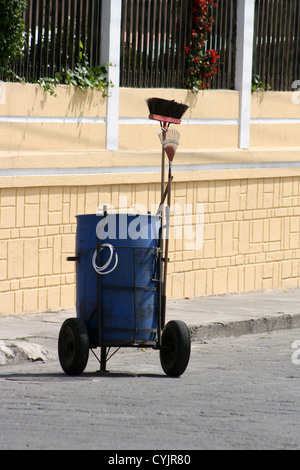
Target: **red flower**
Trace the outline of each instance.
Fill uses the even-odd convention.
[[[217,71],[216,63],[220,57],[217,51],[213,50],[205,50],[208,37],[208,32],[212,30],[213,18],[213,8],[217,6],[217,2],[212,0],[193,0],[192,17],[192,28],[191,39],[189,45],[185,47],[186,58],[187,62],[187,76],[184,85],[187,88],[193,91],[203,90],[209,88],[210,84],[208,82]]]

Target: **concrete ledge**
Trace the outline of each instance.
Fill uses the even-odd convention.
[[[82,168],[80,172],[75,173],[71,170],[57,171],[53,170],[46,174],[42,172],[35,171],[36,174],[28,174],[30,175],[3,173],[0,177],[0,188],[42,187],[75,186],[88,186],[107,185],[160,183],[161,178],[160,171],[160,167],[143,167],[137,168],[129,167],[113,168],[104,168],[97,174],[93,173],[87,168]],[[295,164],[295,166],[281,167],[252,168],[230,168],[230,164],[227,168],[218,169],[214,168],[210,169],[201,168],[201,164],[195,168],[192,164],[190,170],[188,165],[181,168],[174,166],[174,174],[175,182],[190,182],[213,181],[274,178],[295,177],[300,175],[300,167]]]
[[[278,330],[287,329],[300,328],[300,314],[290,315],[283,314],[278,316],[261,318],[234,322],[214,323],[203,325],[189,325],[192,341],[201,341],[221,337],[237,337],[250,334],[260,334]]]

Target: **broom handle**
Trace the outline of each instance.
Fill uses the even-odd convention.
[[[159,205],[159,207],[157,213],[157,214],[161,211],[161,207],[164,203],[165,200],[168,193],[168,183],[167,183],[163,196],[163,197]],[[173,180],[173,175],[171,178],[172,182]]]
[[[166,284],[167,264],[166,260],[167,258],[166,254],[166,250],[168,250],[168,237],[166,237],[165,246],[165,258],[164,265],[162,297],[161,308],[161,316],[160,321],[161,325],[161,329],[163,329],[165,325],[166,300]],[[164,201],[165,197],[166,197],[165,192],[165,151],[162,143],[162,149],[161,184],[161,201]],[[166,134],[169,126],[169,122],[160,122],[162,134],[162,140],[166,140]],[[170,188],[171,182],[167,186],[166,190],[168,190],[168,196],[170,193]],[[161,242],[161,249],[163,252],[163,236]],[[163,218],[161,216],[161,227],[162,229]],[[170,168],[169,170],[169,177],[170,175]],[[163,203],[159,206],[161,207]],[[168,199],[169,202],[169,196]]]
[[[165,190],[164,185],[165,187],[165,152],[164,147],[162,144],[162,148],[161,171],[161,201],[164,201],[165,197],[164,194]],[[162,283],[161,302],[160,325],[161,331],[163,330],[165,323],[165,300],[166,302],[165,295],[164,282],[164,278],[163,276]],[[159,209],[161,213],[161,231],[163,227],[163,209],[162,207],[163,203],[161,203],[159,207]],[[163,234],[161,237],[161,247],[162,255],[163,257],[164,245]],[[162,129],[162,134],[164,141],[166,137],[166,134],[163,128]],[[163,271],[161,274],[163,275]]]
[[[162,146],[162,152],[161,169],[161,200],[163,200],[164,191],[165,181],[165,153],[163,145]]]
[[[161,200],[163,200],[163,198],[165,187],[165,152],[163,144],[162,146],[162,150],[161,169]],[[162,140],[166,140],[167,124],[166,122],[161,122]]]
[[[165,325],[166,311],[166,294],[167,278],[168,256],[169,242],[170,220],[170,215],[171,193],[171,187],[173,176],[172,178],[171,169],[171,162],[169,162],[168,184],[167,186],[168,192],[168,196],[167,203],[169,210],[169,225],[167,228],[167,234],[165,242],[164,261],[164,271],[163,276],[164,274],[163,285],[162,307],[161,324],[161,328],[163,329]]]

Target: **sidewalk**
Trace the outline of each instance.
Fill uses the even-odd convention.
[[[184,321],[190,329],[192,341],[200,341],[220,337],[239,336],[247,334],[262,333],[280,329],[300,328],[300,289],[292,289],[269,291],[263,291],[175,300],[167,300],[167,322],[173,319]],[[64,311],[0,316],[0,366],[27,360],[35,361],[37,360],[44,361],[57,358],[57,341],[60,328],[65,319],[76,316],[75,309],[62,310]]]

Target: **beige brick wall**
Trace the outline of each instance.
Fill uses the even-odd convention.
[[[185,239],[174,238],[174,230],[178,230],[182,221],[173,214],[171,220],[170,258],[168,284],[168,296],[175,298],[187,296],[197,296],[242,291],[295,287],[300,285],[300,176],[267,178],[177,182],[173,184],[172,205],[184,208],[184,204],[192,204],[191,229],[195,231],[195,213],[197,204],[203,204],[204,214],[204,246],[189,249]],[[104,204],[112,204],[116,209],[125,210],[125,201],[130,205],[138,203],[149,207],[159,202],[159,183],[92,186],[46,187],[0,189],[0,314],[52,310],[75,306],[75,282],[74,263],[67,262],[66,257],[75,253],[76,214],[93,213]]]
[[[1,189],[0,230],[0,255],[1,259],[0,284],[0,314],[56,309],[74,305],[74,286],[75,278],[72,266],[65,262],[66,256],[74,252],[74,233],[76,229],[76,224],[70,222],[72,212],[71,203],[71,188],[13,188],[9,189]]]
[[[207,295],[256,290],[295,287],[300,286],[300,224],[299,220],[300,208],[300,194],[299,177],[212,181],[186,184],[186,192],[193,192],[195,202],[204,202],[204,240],[203,249],[190,255],[190,261],[186,252],[173,253],[176,257],[170,277],[169,295],[176,297],[195,295]]]

